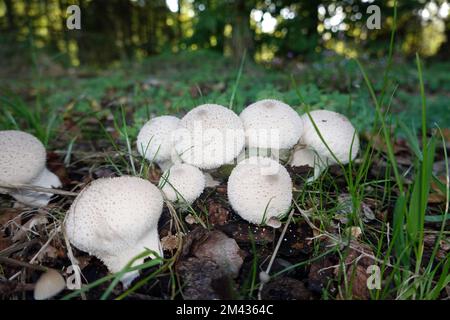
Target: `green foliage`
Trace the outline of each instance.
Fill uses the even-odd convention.
[[[247,105],[262,98],[276,98],[294,106],[298,111],[302,112],[296,91],[292,86],[289,73],[266,68],[247,60],[243,66],[238,86],[235,86],[239,63],[223,57],[217,53],[209,51],[199,51],[163,55],[148,59],[141,64],[124,66],[97,73],[88,72],[88,77],[69,76],[62,78],[45,78],[31,86],[39,86],[42,108],[28,108],[23,101],[9,101],[8,106],[0,117],[5,128],[13,126],[5,113],[6,109],[21,120],[28,119],[29,124],[17,124],[23,128],[29,128],[40,135],[45,140],[46,127],[55,121],[47,118],[55,117],[60,120],[56,110],[61,110],[73,102],[73,109],[64,112],[90,114],[94,113],[103,114],[114,113],[122,104],[127,115],[132,114],[135,122],[130,124],[130,136],[135,135],[134,124],[139,127],[152,116],[171,113],[180,114],[201,103],[212,102],[228,106],[234,92],[233,109],[238,113]],[[371,126],[375,118],[375,109],[369,103],[369,94],[363,83],[363,79],[355,63],[338,57],[334,57],[304,67],[301,71],[293,70],[292,72],[306,103],[313,109],[323,108],[340,112],[347,115],[359,130],[365,130]],[[396,124],[402,122],[417,129],[421,123],[420,95],[414,93],[414,68],[412,64],[395,65],[390,77],[390,83],[399,83],[391,105],[392,123]],[[450,114],[446,111],[449,104],[445,89],[436,88],[433,79],[439,79],[443,88],[450,85],[450,63],[441,63],[440,68],[427,68],[423,75],[425,90],[433,92],[428,100],[428,125],[437,124],[441,127],[450,127]],[[379,63],[368,63],[367,73],[373,80],[374,89],[381,88],[382,84],[375,75],[383,65]],[[7,85],[16,91],[25,90],[30,85],[26,82],[10,81]],[[42,112],[44,119],[37,121],[38,112]],[[24,112],[35,113],[34,117],[30,115],[22,116]],[[80,75],[87,73],[80,69]]]
[[[18,96],[11,94],[5,96],[0,96],[0,106],[2,106],[0,114],[0,128],[19,130],[25,130],[35,135],[46,147],[53,137],[55,132],[55,127],[58,116],[57,106],[48,107],[48,104],[42,105],[41,99],[37,98],[34,106],[31,106]]]

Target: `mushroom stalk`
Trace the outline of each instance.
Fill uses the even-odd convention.
[[[53,195],[52,193],[40,192],[22,189],[17,191],[10,192],[10,195],[20,202],[28,206],[35,207],[42,207],[46,206],[49,202]],[[62,184],[59,178],[55,174],[51,172],[45,167],[44,170],[34,179],[29,183],[33,186],[45,188],[49,189],[52,188],[61,188]]]
[[[135,257],[143,253],[145,249],[147,249],[155,253],[145,257],[135,260],[130,267],[138,266],[143,263],[145,259],[150,257],[152,259],[163,256],[163,254],[157,229],[154,229],[147,234],[143,239],[134,245],[116,255],[111,255],[103,257],[102,260],[108,267],[110,271],[114,273],[119,272]],[[139,270],[135,270],[126,273],[120,280],[125,288],[129,287],[133,280],[139,276]]]

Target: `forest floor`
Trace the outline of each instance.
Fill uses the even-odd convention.
[[[334,57],[312,64],[278,61],[269,67],[246,62],[239,77],[239,65],[210,51],[157,56],[141,62],[102,69],[64,69],[55,63],[44,61],[30,73],[24,72],[4,73],[0,78],[1,95],[0,129],[20,129],[36,135],[48,148],[48,168],[57,174],[63,183],[63,190],[77,193],[96,178],[132,174],[126,143],[134,146],[138,131],[150,117],[165,114],[181,115],[199,104],[209,102],[230,106],[238,113],[248,104],[264,98],[281,99],[303,114],[307,108],[334,110],[345,114],[359,131],[362,144],[361,154],[351,167],[332,166],[313,183],[305,183],[311,169],[287,167],[294,183],[293,219],[286,217],[280,229],[248,224],[234,213],[227,199],[226,179],[217,187],[207,188],[192,207],[193,212],[174,211],[165,206],[159,228],[165,255],[163,265],[143,269],[139,278],[126,290],[114,282],[104,265],[96,258],[72,248],[82,272],[84,284],[91,284],[78,291],[65,290],[55,298],[186,299],[371,299],[449,299],[450,233],[448,218],[448,166],[447,153],[450,149],[450,115],[448,108],[450,85],[450,63],[424,64],[422,75],[413,63],[395,61],[386,86],[385,106],[387,135],[383,135],[371,95],[356,62]],[[0,195],[0,298],[5,299],[33,299],[33,285],[42,273],[42,266],[58,270],[67,278],[71,262],[61,229],[64,217],[73,200],[73,196],[57,195],[48,206],[36,210],[16,205],[11,197]],[[230,238],[241,248],[233,261],[244,261],[237,275],[221,269],[214,261],[221,258],[208,256],[218,248],[229,245]],[[364,62],[376,95],[383,93],[385,60]],[[158,166],[146,163],[145,178],[157,184],[161,173]],[[367,283],[373,280],[370,266],[380,267],[380,289],[369,290]],[[423,76],[427,105],[426,122],[423,123],[419,75]],[[270,280],[262,286],[259,273],[266,270],[271,261]],[[403,212],[416,212],[423,221],[413,221]],[[136,166],[144,165],[135,149],[132,154]],[[429,144],[424,144],[420,129],[424,123]],[[419,172],[430,172],[429,180],[418,179]],[[406,202],[405,211],[397,210],[402,199]],[[426,199],[422,206],[414,204],[416,198]],[[407,190],[403,197],[400,184]],[[400,172],[401,184],[395,172]]]

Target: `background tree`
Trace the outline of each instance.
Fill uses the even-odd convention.
[[[52,56],[65,56],[70,63],[93,64],[107,64],[114,61],[133,59],[168,51],[207,49],[230,55],[238,61],[246,50],[250,59],[271,51],[269,57],[293,58],[303,60],[316,59],[325,50],[333,50],[340,54],[364,54],[374,56],[385,56],[392,23],[393,1],[319,0],[141,0],[109,0],[106,5],[104,1],[84,0],[0,0],[0,55],[6,57],[12,52],[18,52],[17,47],[27,47],[22,52],[25,58],[31,50],[42,50]],[[424,0],[420,1],[398,1],[397,43],[401,52],[406,55],[413,55],[417,51],[429,56],[438,53],[438,57],[449,58],[449,21],[447,0]],[[65,27],[66,9],[71,4],[79,4],[82,14],[82,30],[69,30]],[[366,23],[368,17],[367,8],[374,3],[381,8],[381,30],[368,30]],[[275,21],[273,28],[265,28],[266,23]]]

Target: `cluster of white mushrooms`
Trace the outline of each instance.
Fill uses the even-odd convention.
[[[101,259],[111,272],[118,272],[132,259],[146,248],[154,252],[152,257],[162,254],[158,232],[158,221],[162,213],[164,199],[183,207],[191,205],[202,193],[205,187],[216,185],[211,175],[223,165],[235,165],[228,179],[228,198],[232,207],[243,219],[256,224],[268,224],[271,219],[277,219],[285,215],[291,206],[293,187],[289,173],[279,161],[280,154],[289,154],[288,164],[292,166],[309,166],[314,168],[314,180],[330,164],[345,164],[354,159],[359,149],[359,141],[355,129],[346,117],[332,111],[318,110],[301,116],[287,104],[276,100],[262,100],[247,106],[239,116],[229,109],[215,104],[205,104],[192,109],[182,119],[172,116],[162,116],[153,118],[142,127],[137,138],[137,149],[142,156],[159,166],[163,171],[158,187],[147,180],[128,176],[98,179],[86,187],[76,198],[66,216],[65,231],[70,241],[75,247]],[[25,184],[47,187],[60,187],[60,181],[45,168],[45,150],[41,143],[31,135],[17,131],[0,131],[0,183]],[[20,201],[33,206],[48,202],[49,194],[15,191],[9,193]],[[137,272],[126,274],[122,282],[126,285],[137,276]],[[137,259],[134,264],[143,263]]]
[[[211,175],[224,165],[236,164],[228,179],[228,195],[231,206],[243,219],[256,224],[267,223],[270,219],[283,216],[290,207],[292,198],[292,183],[288,172],[277,160],[288,153],[288,164],[292,166],[308,166],[314,168],[314,175],[309,181],[315,180],[327,166],[333,164],[345,164],[354,159],[359,151],[359,140],[355,129],[346,117],[335,112],[323,110],[317,110],[301,116],[290,106],[278,100],[266,99],[252,104],[245,108],[239,116],[229,109],[215,104],[205,104],[192,109],[181,119],[171,116],[155,117],[145,124],[138,135],[137,146],[141,155],[150,161],[157,163],[164,172],[160,182],[165,196],[171,201],[190,204],[198,198],[205,187],[216,185]]]

